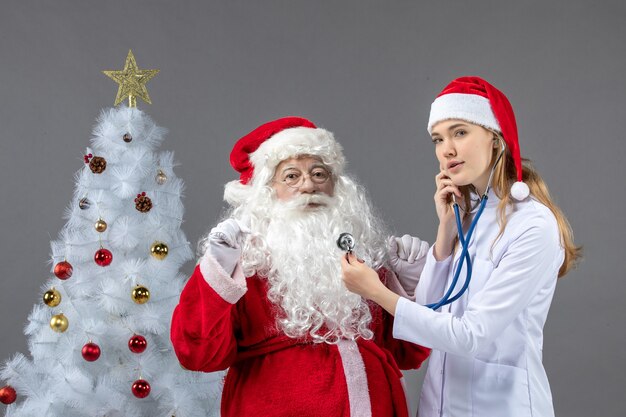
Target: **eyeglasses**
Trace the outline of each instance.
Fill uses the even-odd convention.
[[[321,185],[327,182],[332,176],[330,171],[322,167],[316,167],[308,173],[304,173],[301,171],[293,168],[283,172],[277,182],[283,183],[289,187],[296,189],[302,187],[307,177],[308,177],[314,185]]]

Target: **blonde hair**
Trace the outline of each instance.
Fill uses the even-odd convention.
[[[573,232],[571,226],[565,215],[551,197],[547,186],[537,171],[532,166],[529,160],[522,158],[522,181],[528,185],[532,197],[550,209],[556,219],[560,235],[560,240],[565,253],[564,260],[559,270],[558,278],[565,276],[577,263],[582,255],[582,246],[575,246]],[[501,237],[508,222],[507,213],[507,207],[515,203],[510,194],[511,187],[517,179],[517,175],[513,158],[508,147],[505,152],[494,172],[491,187],[500,200],[498,207],[498,220],[500,227],[499,233],[493,244]],[[470,194],[471,186],[460,186],[460,190],[464,195],[465,207],[470,207]],[[494,148],[491,164],[495,163],[500,152],[499,148]],[[486,129],[494,134],[497,139],[504,141],[501,134],[490,129]]]

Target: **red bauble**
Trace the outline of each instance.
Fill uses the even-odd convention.
[[[100,266],[105,267],[111,264],[113,257],[112,253],[109,250],[102,248],[95,253],[94,259],[96,263]]]
[[[145,351],[147,347],[147,343],[146,338],[140,335],[133,335],[129,340],[128,345],[131,352],[136,353],[141,353]]]
[[[138,398],[143,398],[147,397],[150,393],[151,388],[149,383],[143,379],[139,379],[134,382],[132,386],[132,393]]]
[[[54,273],[56,277],[62,280],[65,280],[71,277],[73,272],[73,268],[71,264],[70,263],[66,261],[62,261],[62,262],[57,263],[54,268]]]
[[[101,354],[101,350],[99,346],[94,343],[90,342],[86,344],[85,344],[82,349],[82,355],[85,360],[89,362],[91,362],[95,361],[99,358]]]
[[[3,387],[0,390],[0,402],[4,404],[12,404],[16,399],[16,392],[14,388],[8,385]]]

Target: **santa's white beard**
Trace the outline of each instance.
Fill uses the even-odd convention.
[[[269,220],[253,226],[252,237],[244,248],[243,261],[244,270],[252,268],[259,274],[267,277],[269,285],[268,296],[270,300],[281,307],[283,314],[278,316],[278,325],[288,336],[296,338],[310,336],[316,342],[336,343],[340,339],[373,338],[370,328],[371,316],[367,302],[357,295],[348,291],[343,284],[340,257],[343,253],[336,245],[340,233],[363,229],[363,225],[355,225],[354,213],[345,216],[337,205],[337,199],[321,195],[301,195],[287,202],[272,200],[269,204]],[[318,206],[310,205],[317,202]]]

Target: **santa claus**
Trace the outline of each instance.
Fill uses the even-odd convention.
[[[342,172],[345,162],[341,147],[331,133],[302,118],[288,117],[264,124],[239,140],[231,153],[231,164],[240,174],[240,179],[226,184],[225,199],[232,207],[227,216],[201,242],[202,257],[182,293],[172,319],[171,338],[180,363],[187,369],[209,372],[229,368],[224,383],[221,410],[222,417],[239,416],[408,416],[408,411],[400,369],[417,369],[429,354],[429,349],[392,338],[393,318],[378,306],[348,291],[343,284],[337,239],[342,232],[350,233],[356,242],[355,255],[378,271],[381,280],[391,288],[407,296],[400,282],[413,289],[429,245],[414,238],[392,239],[388,243],[383,225],[374,214],[362,188]],[[400,281],[392,270],[407,277]]]

